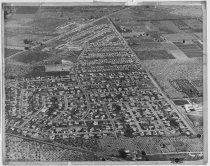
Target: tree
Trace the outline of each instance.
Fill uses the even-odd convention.
[[[145,151],[140,152],[142,153],[142,156],[146,156],[146,155]]]
[[[90,19],[94,19],[94,16],[92,15],[91,14]]]
[[[170,125],[176,129],[179,128],[179,124],[177,123],[175,119],[170,118]]]
[[[4,19],[7,19],[7,17],[9,14],[14,12],[14,7],[10,6],[4,6]]]
[[[119,156],[124,159],[127,157],[127,152],[126,154],[125,149],[120,149],[119,151],[118,149]]]
[[[124,133],[125,138],[126,137],[133,137],[133,132],[134,132],[132,128],[128,125],[128,127],[127,125]]]

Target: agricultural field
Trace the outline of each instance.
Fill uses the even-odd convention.
[[[203,32],[203,24],[200,20],[196,19],[186,19],[188,20],[184,20],[184,24],[185,23],[195,32]]]
[[[149,51],[135,51],[134,49],[134,51],[140,60],[151,60],[155,59],[153,60],[160,59],[175,59],[173,56],[166,51],[165,50]]]
[[[168,9],[170,14],[173,14],[179,16],[184,16],[190,18],[188,17],[193,18],[201,18],[202,16],[202,7],[198,5],[190,5],[180,6],[172,5],[174,6],[169,5],[171,6],[164,5],[164,7],[162,7]]]
[[[178,33],[174,34],[163,34],[161,35],[169,41],[174,42],[183,42],[183,40],[187,41],[198,40],[199,38],[199,37],[192,33]]]
[[[199,33],[194,33],[194,34],[199,40],[203,41],[203,33],[201,32]]]
[[[190,27],[190,26],[185,23],[184,20],[173,20],[173,22],[180,30],[185,32],[188,33],[192,33],[193,32]]]
[[[135,51],[155,51],[155,50],[159,51],[164,50],[164,48],[162,44],[157,42],[144,42],[146,43],[132,44],[134,43],[130,44],[130,47]]]
[[[35,63],[43,60],[50,57],[51,55],[47,53],[43,52],[40,52],[36,51],[38,52],[32,51],[34,52],[27,52],[29,51],[25,52],[21,54],[16,55],[13,59],[17,61],[25,63],[30,63],[28,64],[33,63]]]
[[[197,43],[191,43],[187,44],[189,43],[184,44],[180,42],[173,42],[182,52],[190,58],[199,57],[203,57],[203,50],[197,45],[195,44]]]
[[[16,12],[14,13],[21,14],[32,14],[36,13],[39,8],[39,6],[17,6],[16,8]]]
[[[10,56],[21,51],[22,50],[14,49],[5,48],[4,52],[4,56],[5,58]]]
[[[202,104],[203,102],[203,98],[193,98],[189,100],[192,102],[198,104]]]
[[[179,33],[183,33],[182,29],[181,31],[172,21],[165,20],[167,21],[152,21],[152,24],[157,27],[158,27],[159,31],[163,34],[168,34]]]

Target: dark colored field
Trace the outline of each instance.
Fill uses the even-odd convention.
[[[19,61],[25,63],[35,63],[43,60],[51,56],[50,54],[43,52],[38,52],[32,51],[34,52],[29,51],[27,52],[25,52],[14,57],[14,60]]]
[[[32,14],[36,13],[36,12],[39,8],[39,6],[17,6],[19,7],[15,7],[17,8],[16,13],[19,14]]]
[[[8,57],[14,54],[22,51],[23,50],[11,49],[5,48],[5,50],[4,57]]]
[[[66,75],[70,73],[67,71],[56,71],[52,72],[38,71],[35,69],[29,73],[25,75],[24,74],[24,78],[31,78],[41,76],[39,77],[46,76],[57,76]],[[44,69],[46,67],[43,66],[40,68]]]
[[[184,44],[180,42],[173,42],[184,54],[190,58],[197,57],[201,57],[203,56],[203,52],[201,48],[194,43],[190,44]]]
[[[175,59],[171,54],[167,53],[168,52],[164,50],[148,51],[135,51],[134,49],[134,51],[140,60],[146,60],[161,59]]]
[[[190,103],[186,100],[173,100],[173,102],[177,105],[183,105],[188,104]]]
[[[176,90],[186,94],[187,96],[191,98],[192,97],[200,97],[201,94],[199,92],[189,81],[190,80],[184,79],[176,79],[174,80],[169,80],[169,81],[171,84]]]

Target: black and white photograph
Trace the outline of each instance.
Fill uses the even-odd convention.
[[[61,2],[15,2],[1,3],[1,35],[1,119],[2,165],[30,165],[35,163],[49,165],[73,164],[82,165],[127,165],[162,164],[166,165],[183,164],[199,164],[203,165],[207,163],[207,133],[207,53],[206,24],[207,18],[205,1],[165,1],[161,2],[155,1],[146,2],[129,0],[125,2]]]

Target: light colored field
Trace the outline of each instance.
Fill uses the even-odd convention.
[[[5,23],[4,22],[5,30],[7,31],[14,30],[19,28],[24,29],[30,29],[31,25],[30,26],[30,22],[32,22],[35,17],[35,15],[33,14],[15,14],[13,15],[7,19]]]
[[[181,60],[185,60],[189,58],[179,49],[175,49],[177,50],[167,50],[168,52],[172,54],[175,58]]]
[[[145,151],[147,155],[148,154],[165,153],[177,152],[178,149],[176,145],[180,143],[183,144],[183,151],[190,152],[203,152],[202,143],[198,138],[192,139],[191,139],[185,136],[180,136],[178,137],[141,137],[131,138],[121,137],[118,139],[111,138],[107,137],[100,140],[100,143],[105,155],[119,155],[118,150],[123,148],[127,149],[131,151],[135,151],[139,150],[140,151]],[[167,147],[163,150],[159,145],[162,143],[166,144]]]
[[[161,43],[164,49],[169,50],[177,50],[178,49],[175,44],[174,44],[171,42],[166,41],[168,42],[163,42]]]
[[[167,95],[171,98],[180,98],[187,97],[186,95],[177,91],[173,88],[169,82],[169,79],[188,79],[190,80],[203,79],[203,69],[202,58],[198,58],[192,59],[189,58],[185,61],[177,59],[163,60],[149,60],[141,61],[143,66],[147,68],[152,74],[156,79],[159,84],[164,90]]]
[[[185,23],[193,29],[197,30],[201,30],[202,32],[203,26],[203,25],[199,20],[195,19],[187,19],[189,20],[184,20]]]
[[[147,31],[159,31],[158,27],[154,26],[151,22],[152,21],[145,21],[147,22],[143,22],[145,23],[145,28],[146,26]]]
[[[184,41],[189,40],[195,40],[199,38],[192,33],[177,33],[175,34],[163,34],[163,38],[164,37],[168,40],[173,42],[177,41],[181,41],[186,40]]]
[[[202,17],[202,6],[200,5],[201,6],[197,5],[188,5],[182,6],[184,5],[176,6],[171,5],[167,7],[170,9],[170,13],[173,14],[181,16],[196,17]],[[167,8],[166,6],[163,8]]]

